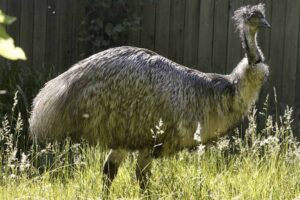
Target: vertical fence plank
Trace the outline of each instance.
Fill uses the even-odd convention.
[[[185,18],[184,39],[184,61],[183,59],[184,64],[190,67],[195,68],[196,68],[197,64],[198,46],[197,47],[198,42],[199,28],[199,19],[200,5],[200,1],[198,0],[187,0],[186,3]]]
[[[160,0],[156,7],[156,22],[155,41],[155,51],[160,54],[164,56],[168,57],[169,43],[169,34],[170,14],[170,0]]]
[[[296,129],[299,137],[300,131],[300,31],[298,31],[298,44],[297,61],[297,68],[296,75],[295,92],[295,109],[294,114]],[[299,29],[300,27],[300,14],[299,16]]]
[[[34,12],[34,0],[22,0],[21,3],[21,12],[20,19],[21,17],[20,26],[20,45],[23,49],[24,50],[27,57],[27,61],[22,63],[25,64],[32,65],[33,51],[33,32]]]
[[[44,64],[45,57],[45,53],[46,33],[46,26],[47,6],[47,0],[35,0],[34,9],[34,20],[33,41],[33,66],[38,68],[42,68]]]
[[[297,59],[298,40],[299,22],[299,12],[300,12],[299,8],[300,2],[292,0],[287,0],[286,24],[285,29],[284,51],[285,53],[283,66],[282,83],[282,94],[284,98],[282,97],[283,103],[287,104],[291,106],[294,104],[295,96],[295,85],[296,81]]]
[[[7,0],[0,0],[0,10],[1,10],[6,13],[7,11]],[[5,63],[5,59],[1,57],[0,58],[0,67],[4,65]],[[0,89],[1,91],[1,87]]]
[[[211,71],[212,57],[213,32],[214,11],[214,0],[203,0],[201,1],[200,10],[199,35],[198,54],[198,65],[200,70],[206,72],[207,72]]]
[[[243,54],[241,49],[242,47],[241,41],[239,35],[239,34],[236,30],[235,32],[234,22],[232,21],[232,17],[234,13],[234,11],[243,5],[243,2],[239,0],[231,0],[229,5],[230,9],[229,13],[230,15],[228,25],[228,40],[227,51],[227,55],[226,72],[229,73],[233,70],[233,69],[238,63],[240,61],[244,54]]]
[[[54,72],[55,74],[59,72],[59,69],[57,68],[58,64],[58,19],[57,10],[58,12],[57,5],[57,1],[60,1],[58,0],[48,0],[47,3],[47,13],[46,34],[46,49],[45,54],[46,52],[45,59],[45,63],[47,67],[54,67]]]
[[[58,41],[59,39],[58,46],[58,66],[60,67],[61,71],[63,71],[70,67],[71,61],[71,56],[72,44],[71,40],[73,39],[72,34],[72,23],[73,7],[72,5],[73,1],[71,0],[62,0],[64,1],[59,1],[59,12],[57,12],[59,20],[59,28]]]
[[[181,64],[183,63],[183,50],[184,22],[185,2],[185,0],[175,0],[171,1],[171,7],[170,24],[170,28],[169,49],[169,57],[177,62]]]
[[[213,70],[211,71],[221,73],[225,73],[226,69],[227,49],[227,38],[228,18],[228,14],[229,0],[215,0],[215,11],[214,24],[213,53],[212,66]]]
[[[296,81],[295,95],[295,99],[296,103],[299,107],[300,110],[300,32],[299,30],[298,32],[298,47],[297,54],[298,52],[297,57],[297,64]],[[300,14],[299,15],[299,24],[298,26],[300,31]]]
[[[153,50],[154,50],[155,43],[154,45],[155,39],[155,4],[151,3],[144,2],[141,6],[141,10],[143,18],[142,28],[141,33],[141,46],[148,49]]]
[[[7,8],[7,0],[0,0],[0,10],[4,11],[6,14]]]
[[[286,1],[278,1],[274,0],[272,3],[272,21],[271,42],[270,61],[271,71],[270,75],[271,75],[269,80],[271,85],[275,86],[277,93],[278,100],[281,101],[282,99],[282,93],[281,89],[282,79],[282,70],[284,55],[283,44],[284,46],[284,35],[285,19],[285,15]]]
[[[71,43],[72,48],[71,63],[74,63],[83,58],[86,46],[85,48],[85,46],[84,42],[80,41],[79,35],[84,27],[85,13],[85,9],[81,0],[73,0],[72,7],[73,12],[72,13],[72,28],[71,32],[72,44]]]
[[[7,30],[12,37],[13,39],[14,37],[15,44],[19,46],[20,44],[20,21],[21,21],[20,17],[21,5],[19,0],[8,0],[7,9],[7,14],[13,16],[17,17],[17,20],[12,24],[7,27]]]

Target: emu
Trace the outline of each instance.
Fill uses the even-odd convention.
[[[170,155],[185,148],[193,148],[200,144],[204,144],[224,134],[245,116],[258,97],[259,92],[268,74],[268,67],[264,62],[264,57],[257,43],[256,37],[259,29],[270,26],[265,17],[264,4],[241,7],[234,12],[233,20],[242,42],[242,46],[245,51],[245,56],[229,75],[223,75],[212,73],[203,73],[178,64],[147,49],[125,46],[108,49],[79,62],[65,72],[46,83],[34,100],[30,120],[30,136],[38,142],[43,143],[62,140],[67,137],[77,140],[83,138],[91,144],[97,143],[111,150],[103,167],[104,187],[108,188],[117,174],[118,168],[129,151],[139,151],[136,169],[137,178],[142,189],[146,187],[148,177],[150,173],[152,159],[157,157]],[[159,135],[154,141],[151,131],[160,119],[162,120],[164,133]],[[195,139],[195,131],[201,127],[200,140]]]

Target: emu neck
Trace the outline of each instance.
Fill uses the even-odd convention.
[[[259,48],[257,44],[257,29],[253,29],[245,25],[243,30],[241,34],[242,34],[243,48],[245,49],[248,60],[248,63],[251,65],[259,63],[264,61],[264,59],[260,49]]]

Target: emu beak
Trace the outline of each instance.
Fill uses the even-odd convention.
[[[264,18],[263,19],[262,17],[261,22],[262,27],[267,28],[269,28],[270,30],[271,26],[268,21]]]

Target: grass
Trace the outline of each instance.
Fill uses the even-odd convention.
[[[111,189],[109,199],[252,199],[300,199],[300,149],[299,144],[293,136],[291,126],[292,121],[291,116],[292,110],[287,108],[284,115],[276,120],[265,114],[259,113],[254,109],[249,115],[249,126],[242,135],[237,129],[232,137],[220,138],[216,143],[205,146],[200,146],[198,150],[192,153],[185,151],[180,152],[172,157],[158,159],[153,162],[152,175],[147,193],[141,193],[135,177],[135,171],[136,153],[130,154],[121,167]],[[74,144],[67,140],[63,145],[56,144],[50,145],[42,149],[38,147],[32,146],[27,150],[18,149],[18,143],[21,137],[22,121],[17,113],[15,117],[4,117],[0,129],[0,199],[103,199],[102,188],[102,168],[107,152],[98,146],[90,146],[84,143]],[[265,119],[265,124],[263,129],[258,132],[256,120],[258,114]],[[36,166],[42,166],[42,170]]]

